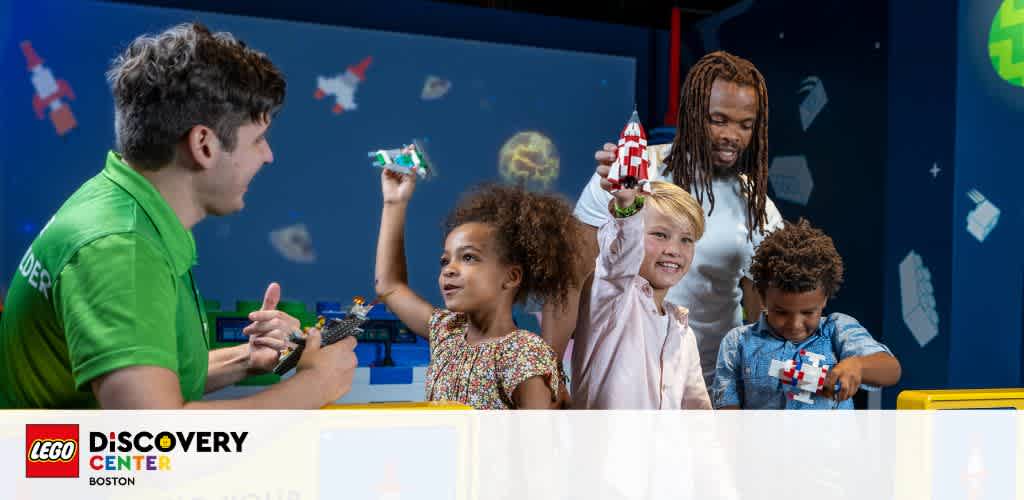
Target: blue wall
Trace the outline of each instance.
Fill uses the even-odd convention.
[[[896,390],[886,391],[885,404],[893,405],[899,390],[905,388],[945,388],[948,375],[948,365],[951,300],[952,236],[952,202],[956,75],[956,6],[953,0],[931,2],[893,2],[890,8],[889,98],[888,103],[888,162],[886,172],[887,210],[885,220],[885,328],[888,345],[899,357],[904,369],[902,379]],[[923,344],[915,338],[903,318],[899,265],[912,253],[919,256],[922,265],[930,272],[937,320],[937,334],[930,336],[927,323],[920,328]],[[908,284],[907,294],[926,302],[927,292],[913,293]],[[934,164],[940,168],[935,176],[930,170]],[[925,28],[931,35],[921,36]]]
[[[953,208],[952,329],[950,345],[950,385],[957,387],[1015,386],[1021,384],[1021,293],[1022,289],[1021,216],[1024,209],[1020,189],[1024,181],[1021,140],[1024,129],[1024,87],[1008,83],[997,74],[989,55],[989,37],[995,14],[1004,2],[1024,16],[1024,2],[1017,0],[960,0],[958,17],[955,178],[952,196]],[[979,205],[967,196],[970,191],[978,191],[1001,212],[997,224],[981,242],[966,230],[969,215]],[[1012,31],[1016,52],[1011,63],[1024,64],[1024,25],[1018,24]]]
[[[379,171],[368,166],[367,151],[423,138],[441,176],[419,187],[407,231],[412,285],[429,299],[439,303],[436,281],[441,219],[468,186],[487,180],[499,180],[498,152],[504,142],[519,131],[535,131],[552,140],[560,159],[559,176],[548,188],[574,198],[592,173],[594,146],[614,137],[633,108],[637,66],[632,58],[281,21],[97,2],[41,2],[14,6],[10,40],[2,49],[4,65],[5,122],[13,126],[3,135],[19,148],[5,151],[3,253],[0,272],[9,277],[27,245],[65,197],[102,167],[105,151],[113,145],[112,102],[103,75],[111,58],[134,36],[188,20],[201,20],[215,29],[229,31],[271,56],[289,80],[289,96],[269,135],[276,159],[254,179],[241,214],[207,220],[194,228],[199,250],[198,281],[205,296],[229,304],[238,299],[258,299],[269,280],[281,281],[286,298],[310,303],[327,299],[347,301],[352,295],[372,293],[373,258],[379,214]],[[29,39],[56,77],[68,80],[77,95],[70,103],[79,125],[61,138],[47,120],[37,120],[31,108],[32,88],[18,44]],[[355,96],[359,109],[336,115],[330,112],[332,101],[313,99],[317,76],[333,76],[368,56],[374,58]],[[315,263],[294,262],[276,252],[268,233],[295,224],[305,224],[312,237]],[[449,93],[436,101],[419,98],[426,75],[438,75],[453,82]]]
[[[1022,205],[1017,187],[1022,182],[1020,134],[1024,127],[1024,88],[1006,82],[995,73],[988,47],[993,18],[1002,0],[895,2],[891,10],[893,46],[890,56],[889,146],[886,260],[886,329],[891,347],[898,351],[905,371],[899,388],[960,388],[1017,386],[1021,384],[1022,259],[1019,249]],[[912,288],[924,292],[933,289],[938,334],[925,343],[914,336],[907,301],[920,294],[906,292]],[[918,254],[929,271],[931,287],[901,281],[900,264],[911,250]],[[999,208],[999,221],[988,231],[968,232],[968,219],[985,220],[991,206]],[[1024,41],[1024,26],[1016,27],[1018,51]],[[934,162],[941,170],[928,172]],[[1020,0],[1007,0],[1022,8]]]

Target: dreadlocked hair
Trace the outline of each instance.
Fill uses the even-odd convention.
[[[459,225],[476,222],[493,226],[499,254],[505,263],[520,266],[523,272],[522,281],[516,296],[516,303],[523,303],[528,299],[564,306],[570,288],[578,287],[577,255],[582,247],[582,228],[573,215],[571,206],[562,196],[529,192],[521,187],[483,184],[464,196],[454,210],[449,214],[444,227],[445,237]]]
[[[832,239],[819,229],[812,227],[806,219],[801,218],[795,223],[788,223],[782,228],[774,231],[764,238],[754,255],[750,269],[755,286],[763,293],[769,288],[775,288],[790,293],[802,293],[809,292],[821,287],[827,297],[834,297],[843,281],[843,262],[834,245]]]
[[[752,239],[754,229],[763,232],[768,217],[765,212],[768,173],[767,150],[768,117],[767,92],[764,77],[751,62],[723,51],[717,51],[705,55],[689,70],[682,88],[677,123],[677,133],[672,146],[668,166],[673,175],[673,181],[681,187],[694,193],[697,201],[703,204],[706,195],[710,205],[708,216],[714,211],[715,199],[712,189],[713,172],[711,139],[709,133],[709,105],[713,82],[718,79],[754,88],[757,95],[757,111],[751,143],[742,153],[736,162],[737,172],[745,177],[740,187],[747,201],[747,217],[748,239]]]

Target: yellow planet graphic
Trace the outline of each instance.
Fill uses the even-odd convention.
[[[504,143],[499,152],[499,173],[504,182],[525,187],[529,189],[547,189],[557,178],[559,174],[559,158],[557,150],[553,142],[541,133],[534,131],[524,131],[515,134]]]

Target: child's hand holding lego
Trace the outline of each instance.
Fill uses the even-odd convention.
[[[595,159],[599,163],[595,171],[600,177],[600,184],[603,189],[612,193],[615,199],[615,207],[619,209],[625,209],[633,205],[637,195],[637,189],[622,189],[612,192],[614,185],[607,178],[615,163],[618,149],[616,145],[610,143],[606,143],[603,148],[595,153]]]
[[[841,402],[853,396],[857,391],[862,381],[863,367],[858,357],[850,357],[843,360],[830,369],[826,378],[822,392],[826,396]],[[837,394],[833,389],[837,381],[840,383],[840,388]]]
[[[398,173],[390,170],[384,169],[381,173],[381,177],[383,200],[385,204],[393,204],[406,203],[410,200],[415,189],[416,181],[416,176]]]
[[[637,189],[620,189],[613,193],[616,208],[623,210],[633,206],[637,196]]]

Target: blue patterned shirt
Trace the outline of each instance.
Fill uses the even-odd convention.
[[[811,395],[812,405],[786,396],[791,387],[769,374],[772,361],[801,360],[806,363],[810,359],[800,355],[801,349],[824,356],[820,364],[832,368],[839,361],[854,356],[864,356],[880,352],[892,353],[887,347],[876,341],[856,319],[842,313],[833,313],[820,319],[819,328],[808,338],[798,343],[787,341],[772,332],[763,314],[758,322],[732,329],[722,340],[718,356],[714,381],[710,391],[715,409],[736,404],[744,409],[853,409],[852,399],[838,403],[819,394]],[[862,383],[860,388],[871,391],[879,389]]]

